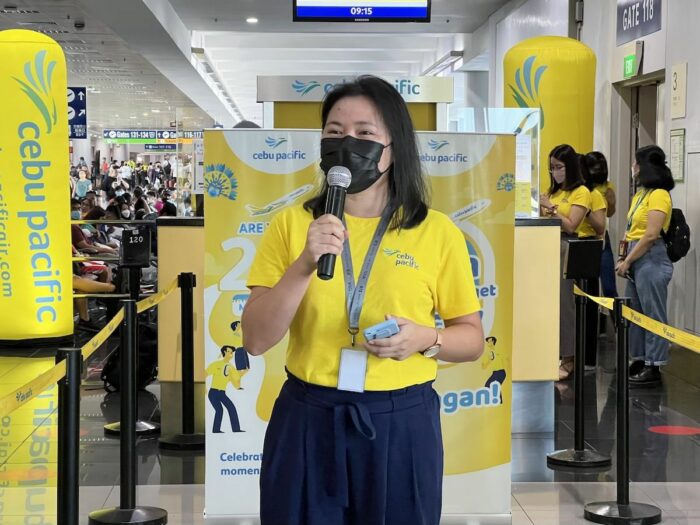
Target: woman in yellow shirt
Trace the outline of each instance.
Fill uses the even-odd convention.
[[[607,204],[605,196],[596,189],[597,184],[588,168],[585,155],[580,155],[580,167],[582,176],[591,196],[591,208],[578,230],[579,239],[603,239],[606,232],[606,216]],[[584,364],[588,369],[595,368],[597,361],[598,339],[598,328],[599,318],[597,305],[590,300],[586,305],[585,352]],[[582,284],[585,292],[595,296],[600,294],[599,275],[598,277],[584,280]]]
[[[590,174],[591,180],[594,185],[596,190],[604,196],[606,203],[606,214],[607,218],[611,218],[614,214],[616,210],[616,198],[614,185],[609,180],[607,160],[603,154],[597,151],[589,152],[585,157],[586,165]],[[617,291],[615,275],[615,265],[609,233],[606,228],[604,239],[605,239],[604,249],[601,258],[601,271],[600,280],[602,287],[602,292],[605,297],[617,297]]]
[[[662,233],[668,230],[671,218],[672,203],[670,193],[674,186],[672,174],[666,163],[665,153],[657,146],[646,146],[636,151],[633,171],[640,188],[632,200],[628,217],[625,239],[622,244],[616,269],[618,275],[627,278],[627,295],[632,300],[629,307],[667,325],[667,298],[668,288],[673,272],[673,266],[668,256]],[[666,340],[651,333],[632,323],[630,330],[630,350],[633,362],[630,367],[630,386],[652,385],[661,381],[659,366],[667,364],[669,344]]]
[[[557,218],[561,220],[562,236],[560,247],[560,261],[563,266],[568,240],[578,238],[578,231],[591,207],[591,193],[586,187],[580,172],[579,156],[572,146],[564,144],[556,147],[550,152],[550,187],[547,193],[540,197],[541,216]],[[573,281],[562,279],[560,287],[560,354],[561,360],[559,374],[560,381],[569,378],[574,368],[575,334],[575,306],[573,292]]]
[[[352,175],[345,205],[345,223],[324,211],[328,187],[325,183],[319,196],[301,206],[287,208],[275,216],[263,238],[247,282],[252,292],[242,316],[244,347],[253,355],[260,355],[276,345],[289,329],[286,365],[289,375],[275,404],[265,438],[261,476],[261,525],[306,525],[388,523],[439,525],[443,469],[438,397],[431,387],[437,371],[436,355],[448,362],[474,361],[482,354],[484,341],[476,293],[464,237],[448,217],[428,208],[413,126],[405,102],[392,85],[376,77],[365,76],[331,89],[322,106],[321,169],[344,165]],[[394,336],[363,343],[351,335],[390,317],[396,320],[401,331]],[[315,276],[318,261],[324,253],[338,256],[334,278],[324,281]],[[445,320],[445,330],[435,329],[435,311]]]

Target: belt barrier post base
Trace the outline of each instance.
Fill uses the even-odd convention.
[[[159,447],[168,450],[177,450],[188,451],[205,450],[205,435],[201,433],[195,433],[193,434],[179,434],[167,435],[159,439]]]
[[[660,523],[662,518],[662,514],[659,508],[648,504],[632,502],[626,505],[620,504],[615,501],[586,504],[584,508],[584,515],[585,519],[594,523],[615,525],[619,524],[652,525]]]
[[[139,507],[134,509],[124,509],[116,508],[99,510],[90,514],[88,521],[88,525],[107,525],[128,524],[151,525],[163,525],[167,523],[167,512],[163,509],[151,507]]]
[[[160,425],[154,422],[148,421],[136,420],[136,434],[140,437],[148,437],[158,435],[160,432]],[[120,427],[120,422],[113,423],[104,425],[104,432],[106,436],[115,437],[119,437],[121,432]]]
[[[595,451],[586,449],[580,450],[570,449],[566,449],[550,453],[547,457],[547,465],[550,469],[557,470],[561,468],[582,469],[599,469],[608,470],[611,465],[611,459],[608,455],[601,454]]]

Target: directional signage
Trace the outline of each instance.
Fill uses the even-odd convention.
[[[69,139],[87,139],[87,126],[86,87],[69,87],[67,91],[68,107]]]
[[[199,139],[203,138],[203,134],[202,130],[190,131],[158,130],[151,130],[139,129],[135,130],[107,129],[103,129],[103,137],[107,143],[116,144],[175,144],[179,143],[184,144],[189,144],[195,139]]]

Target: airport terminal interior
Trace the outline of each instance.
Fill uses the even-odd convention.
[[[325,95],[365,75],[380,77],[402,98],[415,128],[418,160],[430,188],[431,207],[447,215],[463,235],[478,300],[484,348],[471,363],[441,361],[442,332],[454,326],[435,307],[428,316],[436,341],[404,364],[431,361],[444,448],[442,525],[565,525],[586,523],[700,525],[700,127],[700,1],[677,0],[0,0],[0,323],[0,524],[188,524],[283,525],[260,518],[260,475],[265,434],[278,393],[297,358],[284,355],[299,338],[285,336],[263,355],[246,351],[243,312],[251,296],[249,274],[271,259],[269,239],[283,227],[272,218],[312,198],[324,179],[321,111]],[[419,251],[384,245],[376,260],[396,272],[383,284],[370,279],[368,289],[416,282],[435,241],[424,239]],[[340,454],[339,435],[355,445],[380,416],[353,402],[327,431],[338,464],[354,475],[350,452]],[[347,509],[341,525],[404,525],[388,514],[383,521],[367,521]],[[362,388],[369,390],[380,359],[372,354],[362,367]],[[277,481],[285,494],[312,482],[300,479]],[[345,263],[339,256],[333,280],[342,294]],[[320,456],[307,436],[304,462]],[[382,369],[404,378],[399,360]],[[347,216],[349,228],[368,218]],[[336,366],[341,381],[346,348]],[[416,517],[412,525],[438,525]]]

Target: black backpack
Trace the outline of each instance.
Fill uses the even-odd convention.
[[[136,382],[137,390],[142,390],[148,385],[157,379],[158,372],[157,359],[157,326],[143,322],[139,324],[139,337],[138,364]],[[121,367],[121,363],[119,355],[120,351],[118,347],[107,359],[100,377],[104,383],[104,387],[107,392],[113,392],[120,391]]]
[[[667,232],[662,232],[662,236],[667,248],[667,253],[671,262],[675,263],[685,256],[688,252],[690,248],[690,230],[682,210],[673,207],[671,214],[670,224]]]

